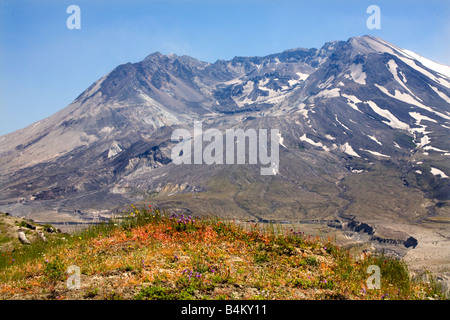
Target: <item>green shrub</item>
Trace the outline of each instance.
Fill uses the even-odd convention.
[[[159,286],[146,286],[141,289],[139,293],[135,295],[134,299],[137,300],[174,300],[178,299],[178,297],[176,293],[171,289]]]
[[[270,261],[268,253],[265,251],[259,251],[255,253],[254,259],[255,263],[265,263]]]
[[[54,261],[48,262],[47,261],[44,270],[44,274],[50,282],[56,282],[62,280],[64,277],[66,272],[66,268],[64,264],[59,257],[55,257]]]
[[[315,258],[317,257],[312,256],[308,256],[306,260],[306,263],[309,265],[314,267],[319,265],[319,263],[317,259]]]

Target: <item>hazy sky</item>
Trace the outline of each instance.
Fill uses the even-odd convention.
[[[368,34],[380,37],[399,46],[416,52],[435,61],[450,65],[450,0],[390,0],[386,1],[372,0],[325,1],[263,0],[183,0],[129,0],[125,1],[103,0],[27,0],[0,0],[0,135],[19,129],[48,116],[65,107],[96,80],[120,64],[128,62],[138,62],[153,52],[185,54],[204,61],[213,62],[219,59],[230,59],[236,56],[260,56],[298,47],[319,48],[326,42]],[[365,24],[370,15],[366,11],[368,6],[374,4],[381,8],[381,30],[369,30]],[[77,5],[81,10],[81,29],[68,30],[66,22],[71,15],[65,11],[71,5]]]

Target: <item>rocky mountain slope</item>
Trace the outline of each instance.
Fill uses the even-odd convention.
[[[401,256],[415,245],[404,246],[409,236],[417,240],[424,232],[421,228],[440,232],[439,243],[448,247],[450,234],[445,226],[450,222],[450,161],[450,77],[449,66],[441,65],[376,37],[365,36],[327,43],[320,49],[293,49],[263,57],[236,57],[229,61],[203,62],[187,56],[151,54],[141,62],[122,64],[94,83],[68,106],[57,113],[26,128],[0,137],[0,210],[19,216],[27,216],[43,222],[84,222],[108,217],[115,210],[120,212],[126,204],[151,201],[162,207],[181,211],[266,222],[302,223],[317,224],[348,232],[347,237],[370,237],[377,245],[394,246]],[[259,165],[174,164],[170,153],[175,144],[170,137],[177,127],[192,130],[194,121],[202,121],[204,131],[208,129],[278,129],[280,133],[279,167],[276,175],[261,176]],[[417,247],[429,252],[431,244],[424,238]],[[364,228],[354,230],[361,222],[372,228],[372,235]]]

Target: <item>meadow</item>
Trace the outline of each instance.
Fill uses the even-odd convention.
[[[173,300],[257,299],[262,300],[289,299],[319,299],[382,300],[445,299],[432,277],[411,278],[407,266],[401,261],[376,253],[352,256],[349,250],[338,247],[332,240],[309,236],[300,230],[284,228],[271,224],[243,223],[211,217],[196,218],[192,216],[165,212],[151,206],[138,208],[132,205],[129,210],[105,223],[94,225],[70,234],[62,234],[45,242],[36,242],[11,252],[2,252],[0,259],[0,299],[109,299],[140,300],[144,299]],[[370,275],[366,272],[371,265],[379,266],[381,273],[380,289],[369,289],[367,281]],[[77,266],[80,271],[78,288],[72,288],[74,275],[67,271],[70,266]]]

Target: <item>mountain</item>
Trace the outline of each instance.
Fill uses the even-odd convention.
[[[441,229],[438,243],[448,245],[450,214],[450,139],[450,68],[372,36],[363,36],[327,43],[320,49],[292,49],[262,57],[236,57],[229,61],[203,62],[191,57],[153,53],[140,62],[122,64],[94,83],[68,106],[57,113],[23,129],[0,137],[0,210],[14,215],[31,217],[44,222],[83,222],[106,217],[131,203],[149,203],[198,215],[215,214],[225,217],[265,222],[306,223],[350,231],[355,241],[367,239],[385,246],[394,245],[397,253],[403,255],[419,243],[415,252],[443,251],[432,245],[431,237],[420,237]],[[279,165],[275,175],[261,176],[258,164],[240,165],[174,164],[170,152],[177,143],[170,138],[175,129],[183,128],[192,131],[194,121],[201,121],[204,131],[208,129],[278,129],[280,134]]]

